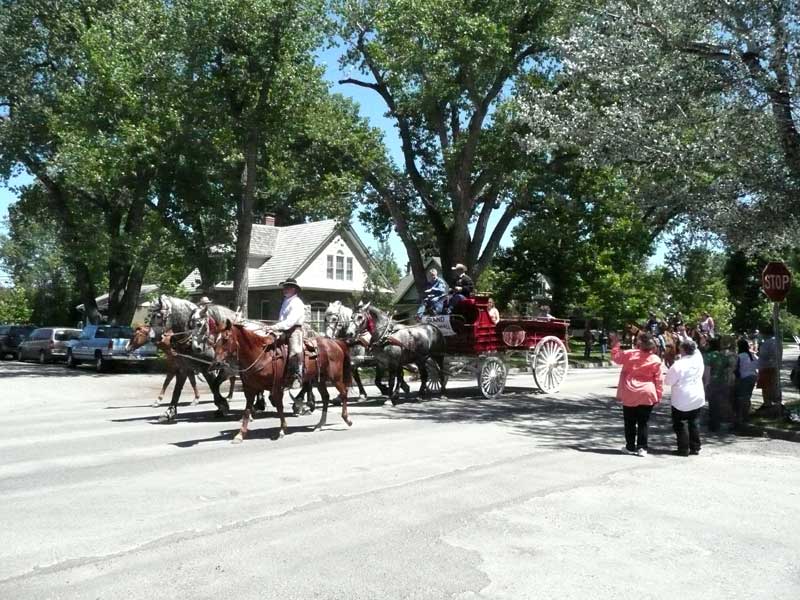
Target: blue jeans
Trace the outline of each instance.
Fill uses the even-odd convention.
[[[449,300],[448,308],[448,312],[452,313],[455,308],[467,297],[459,293],[455,293]]]

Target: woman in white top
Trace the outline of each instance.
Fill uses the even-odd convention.
[[[677,437],[678,455],[685,456],[692,454],[699,454],[701,447],[701,442],[698,421],[700,410],[705,405],[705,392],[703,382],[703,377],[705,369],[703,359],[694,341],[690,339],[685,339],[679,344],[681,358],[672,365],[666,375],[664,383],[671,386],[672,424]]]
[[[737,344],[737,361],[735,370],[734,417],[734,426],[748,421],[751,404],[752,393],[757,380],[758,368],[758,359],[751,350],[747,339],[741,338]]]

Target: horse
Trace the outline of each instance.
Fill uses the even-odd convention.
[[[218,325],[227,321],[244,323],[250,329],[254,331],[265,331],[265,325],[257,321],[242,319],[238,313],[225,306],[211,303],[204,308],[195,309],[190,322],[193,331],[192,340],[193,352],[201,354],[206,354],[213,351]],[[293,407],[295,414],[302,414],[302,405],[301,396],[305,393],[310,411],[314,412],[315,404],[311,386],[305,386],[301,392],[295,400]],[[259,394],[255,403],[255,410],[264,411],[266,406],[263,394]],[[231,393],[228,397],[229,401],[233,393],[233,388],[236,376],[231,374]]]
[[[367,342],[363,339],[354,340],[348,335],[348,331],[354,311],[337,300],[329,304],[324,314],[325,336],[329,338],[349,340],[350,354],[353,367],[353,378],[359,389],[359,399],[367,399],[367,394],[360,377],[359,368],[363,366],[373,366],[375,370],[375,377],[374,384],[383,396],[390,396],[390,390],[382,384],[382,366],[366,353]],[[410,392],[410,388],[403,378],[402,370],[399,374],[400,385],[406,395]]]
[[[663,321],[659,325],[664,342],[664,348],[656,339],[656,353],[663,361],[667,368],[671,367],[674,363],[679,351],[679,337],[669,329]],[[650,332],[634,323],[627,323],[624,329],[631,339],[631,347],[635,346],[636,337],[641,333],[650,333]]]
[[[180,366],[175,376],[176,381],[170,405],[159,420],[163,422],[173,422],[177,413],[177,405],[188,371],[199,370],[210,387],[217,410],[216,417],[226,417],[230,409],[228,400],[220,394],[221,383],[230,376],[223,372],[215,374],[210,371],[209,366],[214,358],[212,349],[203,350],[194,346],[193,341],[194,333],[192,319],[198,307],[190,301],[161,294],[151,305],[146,322],[156,331],[156,335],[170,329],[173,333],[171,341],[175,354],[174,359]]]
[[[359,336],[366,332],[370,333],[370,350],[375,359],[388,370],[390,395],[393,405],[399,398],[399,373],[404,365],[412,363],[416,365],[420,374],[420,388],[418,394],[419,399],[426,397],[428,376],[427,361],[431,357],[438,367],[442,383],[440,394],[444,394],[444,354],[445,344],[443,334],[435,327],[429,324],[420,324],[407,327],[399,326],[384,312],[368,303],[354,312],[348,332],[353,337]]]
[[[285,383],[288,358],[288,344],[269,330],[263,334],[250,330],[243,324],[228,320],[220,330],[215,343],[215,365],[235,369],[241,379],[247,403],[239,430],[232,443],[241,443],[246,437],[255,399],[259,392],[269,390],[272,403],[276,407],[280,421],[279,439],[285,435],[287,428],[282,402]],[[303,383],[315,383],[323,400],[322,416],[314,430],[320,430],[326,423],[329,395],[325,383],[330,382],[337,388],[342,406],[342,418],[348,426],[353,426],[348,414],[347,401],[348,388],[351,384],[352,370],[347,345],[342,341],[316,337],[316,356],[312,357],[305,353]]]
[[[175,361],[175,352],[171,345],[172,331],[165,331],[159,338],[150,326],[138,326],[126,346],[126,352],[131,352],[141,347],[152,340],[158,349],[163,352],[166,362],[166,376],[157,400],[152,403],[153,408],[159,406],[169,384],[181,368],[185,368],[185,364]],[[199,393],[197,388],[194,370],[190,370],[186,373],[194,392],[194,399],[191,404],[196,406],[199,402]],[[231,396],[233,391],[233,386],[231,386]]]

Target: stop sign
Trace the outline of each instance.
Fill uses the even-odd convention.
[[[767,296],[775,302],[779,302],[783,301],[790,289],[792,278],[791,273],[784,262],[769,262],[764,269],[762,273],[762,288]]]

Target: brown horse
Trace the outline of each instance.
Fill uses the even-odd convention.
[[[678,354],[679,340],[677,336],[662,322],[660,326],[664,340],[664,349],[657,341],[656,348],[656,353],[663,361],[667,368],[672,367]],[[631,338],[631,347],[635,346],[636,337],[642,332],[649,333],[647,330],[634,323],[627,323],[624,329],[626,333]]]
[[[234,438],[233,443],[241,443],[247,434],[256,396],[263,391],[270,391],[270,400],[277,410],[280,421],[279,439],[288,431],[283,406],[283,397],[289,346],[272,332],[262,334],[248,329],[245,325],[226,321],[225,325],[218,333],[214,348],[216,365],[236,369],[242,382],[246,403],[240,430]],[[304,357],[304,383],[316,384],[323,401],[322,417],[314,430],[318,430],[326,424],[327,411],[330,398],[326,386],[329,381],[338,391],[342,406],[342,418],[350,427],[352,423],[348,415],[347,394],[352,380],[352,370],[348,348],[344,342],[316,336],[317,355],[313,358],[306,353]],[[235,361],[236,367],[231,366],[231,361]]]
[[[193,406],[199,403],[199,394],[196,383],[195,372],[185,366],[186,362],[176,360],[177,353],[172,345],[173,331],[168,329],[159,337],[154,335],[151,326],[138,326],[125,349],[130,352],[145,345],[152,339],[158,349],[162,351],[165,357],[166,365],[166,376],[157,400],[151,406],[158,407],[172,379],[177,376],[189,379],[194,392]],[[181,389],[175,388],[171,405],[177,405]],[[234,393],[235,377],[230,378],[231,385],[227,399],[230,401]]]

